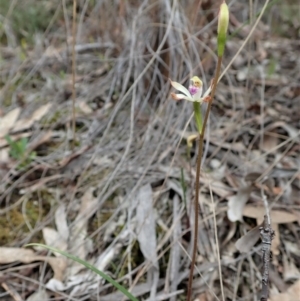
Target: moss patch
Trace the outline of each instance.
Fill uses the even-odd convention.
[[[26,220],[30,225],[34,230],[37,223],[42,220],[48,213],[51,207],[49,198],[44,198],[41,206],[34,200],[38,199],[33,197],[27,201],[25,207],[25,217],[22,211],[22,205],[12,209],[5,214],[0,216],[0,245],[5,245],[13,243],[14,241],[23,239],[27,236],[30,231],[25,221]],[[34,237],[34,242],[42,242],[42,236],[39,231]]]

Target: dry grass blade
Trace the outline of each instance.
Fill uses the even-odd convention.
[[[15,301],[22,301],[22,298],[21,297],[16,290],[15,290],[6,283],[4,282],[2,282],[1,285],[8,293],[13,299]]]

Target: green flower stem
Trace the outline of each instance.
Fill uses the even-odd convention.
[[[197,130],[198,128],[198,133],[201,134],[202,130],[203,121],[202,118],[201,106],[199,102],[193,102],[194,110],[194,117],[196,122]]]

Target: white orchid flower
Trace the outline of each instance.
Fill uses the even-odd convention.
[[[210,100],[210,96],[209,95],[211,91],[211,86],[209,87],[202,97],[203,84],[201,80],[196,76],[190,79],[191,83],[188,90],[182,85],[177,82],[172,82],[174,81],[170,80],[171,85],[177,90],[183,94],[179,94],[171,93],[172,98],[175,100],[180,100],[184,99],[193,102],[197,102],[202,103],[204,100],[204,102],[208,102]]]

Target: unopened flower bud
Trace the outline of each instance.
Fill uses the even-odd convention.
[[[229,21],[229,12],[227,4],[226,4],[224,0],[220,7],[218,22],[218,57],[223,56],[224,51],[225,47],[227,33]]]

